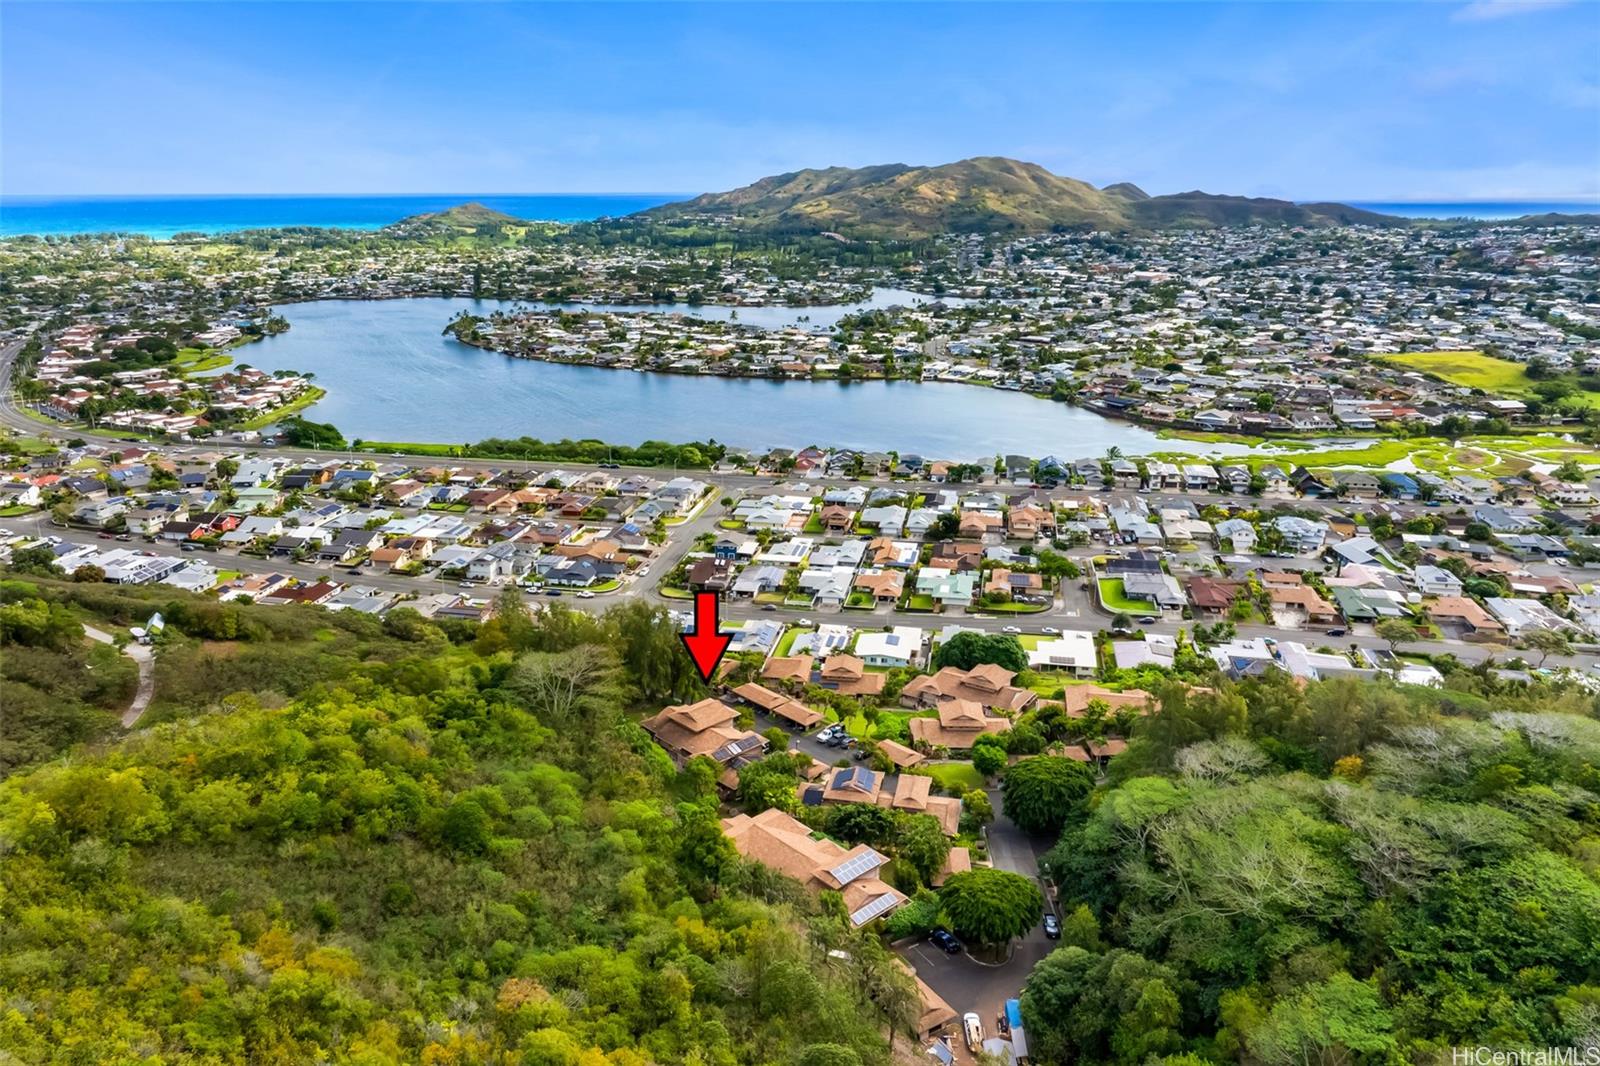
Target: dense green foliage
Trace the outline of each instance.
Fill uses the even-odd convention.
[[[999,945],[1024,934],[1040,920],[1043,912],[1043,898],[1037,883],[1031,878],[1001,869],[982,867],[952,875],[939,892],[940,905],[953,930],[964,939],[983,945]]]
[[[1142,1063],[1153,1055],[1265,1064],[1417,1060],[1454,1045],[1560,1045],[1578,1042],[1600,1022],[1600,729],[1594,696],[1569,684],[1504,682],[1487,672],[1453,671],[1442,691],[1342,680],[1299,686],[1274,675],[1205,693],[1171,689],[1112,768],[1113,783],[1081,804],[1042,866],[1060,888],[1073,929],[1030,978],[1022,1001],[1031,1045],[1047,1061]]]
[[[1094,776],[1084,763],[1058,756],[1039,756],[1020,761],[1007,769],[1003,779],[1003,812],[1019,827],[1030,833],[1058,832],[1093,788]]]
[[[902,1031],[915,1013],[914,988],[875,937],[851,931],[836,902],[819,901],[791,882],[739,860],[717,825],[715,792],[701,775],[678,773],[633,721],[640,688],[622,661],[656,636],[643,620],[556,613],[536,619],[509,609],[483,627],[442,628],[401,611],[382,622],[309,609],[229,607],[181,596],[168,606],[172,635],[160,655],[216,686],[166,698],[170,721],[88,754],[17,773],[0,785],[0,1058],[28,1063],[132,1061],[595,1064],[884,1061],[892,1023]],[[149,591],[41,582],[44,599],[8,587],[7,635],[49,633],[51,612],[87,611],[101,619],[147,613]],[[678,680],[657,676],[651,686],[667,692]]]
[[[715,442],[675,444],[657,441],[646,441],[638,445],[611,445],[599,440],[565,440],[548,442],[525,436],[513,439],[490,438],[474,444],[448,445],[407,442],[354,442],[356,447],[379,452],[403,451],[408,454],[538,461],[567,461],[587,463],[604,463],[609,461],[629,466],[705,469],[721,458],[727,449]]]
[[[73,745],[93,738],[116,724],[115,710],[130,699],[136,678],[136,667],[110,646],[89,643],[77,618],[65,605],[45,599],[40,584],[19,580],[0,581],[0,778],[23,765],[48,758]]]
[[[953,667],[965,670],[984,664],[997,664],[1015,673],[1027,669],[1027,656],[1019,641],[1013,636],[1001,634],[988,634],[971,630],[960,632],[934,649],[933,661],[935,668]]]

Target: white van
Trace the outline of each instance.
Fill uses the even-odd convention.
[[[963,1017],[963,1031],[968,1050],[975,1054],[981,1050],[983,1045],[983,1029],[980,1017],[976,1012],[967,1012]]]

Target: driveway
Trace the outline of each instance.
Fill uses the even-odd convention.
[[[975,1010],[982,1020],[986,1036],[995,1035],[999,1016],[1007,999],[1018,997],[1027,978],[1033,969],[1054,947],[1054,943],[1045,937],[1041,926],[1036,926],[1025,938],[1015,943],[1011,958],[1000,965],[989,965],[977,962],[966,954],[948,955],[925,941],[903,949],[903,953],[921,978],[959,1014]]]
[[[150,704],[154,694],[153,655],[150,647],[134,643],[123,646],[122,653],[136,662],[138,673],[136,692],[131,703],[122,716],[121,723],[124,728],[132,728]],[[108,645],[114,645],[115,641],[111,635],[100,630],[86,625],[84,629],[87,636],[97,642]]]

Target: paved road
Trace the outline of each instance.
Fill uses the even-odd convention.
[[[136,663],[138,670],[138,681],[134,698],[122,716],[121,723],[125,729],[133,727],[152,701],[154,693],[153,654],[148,646],[137,644],[128,644],[123,647],[122,652]],[[85,625],[84,629],[87,636],[97,642],[108,645],[116,644],[113,636],[101,630]]]

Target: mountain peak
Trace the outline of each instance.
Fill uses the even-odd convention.
[[[946,233],[1033,233],[1077,229],[1118,230],[1251,224],[1322,225],[1351,222],[1379,225],[1404,224],[1401,220],[1340,205],[1297,205],[1288,201],[1190,193],[1152,197],[1130,182],[1099,189],[1083,181],[1054,174],[1038,164],[999,156],[979,156],[936,166],[912,166],[896,163],[857,168],[807,169],[763,178],[742,188],[649,209],[643,217],[667,221],[700,215],[730,216],[739,226],[778,233],[845,233],[860,238],[919,239]]]

